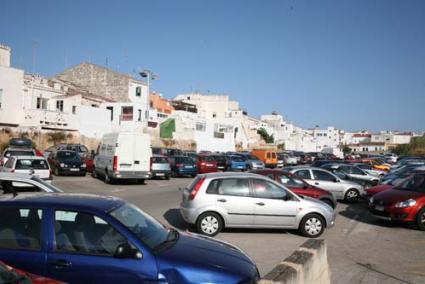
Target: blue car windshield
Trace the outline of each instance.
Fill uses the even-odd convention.
[[[167,241],[169,236],[169,231],[162,224],[157,221],[152,217],[145,213],[137,207],[129,204],[125,204],[115,209],[110,212],[110,215],[116,219],[126,227],[132,232],[145,244],[152,249],[156,248]]]

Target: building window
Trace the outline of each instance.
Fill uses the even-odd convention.
[[[212,115],[213,118],[216,118],[216,114],[215,111]]]
[[[142,110],[140,108],[138,111],[138,121],[141,121]]]
[[[113,121],[113,109],[115,109],[111,106],[105,108],[109,110],[110,110],[110,120]]]
[[[133,119],[133,107],[131,106],[123,106],[121,112],[121,121],[132,121]]]
[[[36,108],[38,109],[42,109],[46,110],[47,108],[47,103],[48,99],[40,97],[37,97]]]
[[[64,104],[63,100],[60,100],[56,101],[56,108],[58,111],[63,112],[63,108]]]
[[[141,95],[141,87],[139,86],[140,87],[136,87],[136,95],[135,93],[136,97],[140,97]]]
[[[145,113],[145,119],[148,120],[149,118],[149,111],[146,110]]]
[[[76,111],[77,107],[76,106],[72,106],[72,114],[76,114]]]
[[[202,122],[196,122],[196,131],[205,132],[206,130],[206,124]]]

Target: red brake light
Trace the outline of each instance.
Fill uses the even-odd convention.
[[[117,171],[118,158],[119,157],[115,156],[113,158],[113,170],[114,172]]]
[[[205,177],[202,177],[196,184],[190,194],[189,197],[190,200],[193,200],[198,192],[202,185],[205,180]]]
[[[180,164],[176,164],[176,168],[177,166],[178,168],[183,167],[183,164],[179,163]]]

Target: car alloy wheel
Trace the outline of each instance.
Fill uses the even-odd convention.
[[[216,214],[212,212],[208,212],[200,216],[197,223],[197,228],[199,233],[209,236],[214,236],[220,232],[222,227],[222,222],[220,217]]]
[[[357,190],[353,189],[351,189],[347,191],[345,196],[345,200],[349,202],[357,202],[359,198],[359,194]]]
[[[303,219],[300,225],[300,230],[302,234],[303,235],[307,237],[314,238],[318,237],[319,236],[323,233],[325,225],[324,226],[325,223],[323,219],[320,215],[316,214],[312,213],[314,214],[309,214],[303,218]]]
[[[314,236],[318,234],[319,234],[322,229],[322,225],[321,221],[317,218],[313,218],[315,217],[308,219],[305,224],[305,229],[308,233],[309,235]]]

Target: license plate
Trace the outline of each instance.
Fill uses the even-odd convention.
[[[70,171],[79,171],[81,169],[77,168],[71,168]]]
[[[156,173],[156,176],[164,176],[164,173]]]
[[[211,167],[214,165],[212,164],[206,164],[206,166]]]
[[[384,211],[384,206],[377,206],[379,205],[375,206],[375,210],[380,211]]]
[[[186,166],[184,167],[189,169],[190,168],[194,168],[191,166]]]

